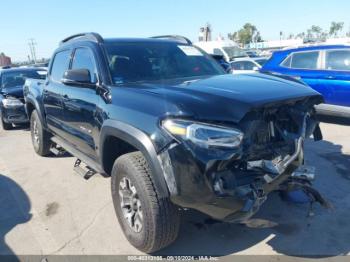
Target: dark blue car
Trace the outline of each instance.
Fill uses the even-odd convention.
[[[350,117],[350,46],[342,45],[320,45],[318,46],[312,46],[276,51],[268,62],[262,67],[261,71],[291,76],[301,80],[323,95],[326,103],[318,106],[318,112],[322,114],[346,116]]]
[[[28,118],[24,107],[23,86],[27,78],[40,79],[45,79],[46,75],[46,70],[37,68],[11,68],[0,70],[0,122],[4,130],[8,130],[12,128],[12,124],[23,124],[28,123]]]

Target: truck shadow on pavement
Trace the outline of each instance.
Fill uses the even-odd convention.
[[[6,244],[5,237],[8,233],[18,225],[28,222],[32,217],[30,213],[31,204],[28,196],[18,184],[11,179],[1,174],[0,175],[0,261],[17,261],[17,259],[10,247]]]
[[[184,212],[181,231],[177,240],[174,244],[161,251],[156,255],[204,255],[223,256],[235,253],[255,255],[265,255],[277,253],[286,255],[302,257],[315,256],[329,257],[338,255],[347,254],[350,250],[350,227],[348,222],[350,215],[350,156],[341,152],[342,147],[323,140],[316,143],[306,141],[306,164],[316,166],[316,180],[313,186],[319,190],[326,199],[331,202],[334,208],[330,210],[323,209],[319,204],[314,204],[314,217],[308,217],[309,204],[296,204],[283,201],[277,192],[271,194],[258,213],[245,225],[222,223],[213,220],[195,211]]]

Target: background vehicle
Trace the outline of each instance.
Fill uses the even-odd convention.
[[[0,71],[0,117],[2,126],[4,130],[12,129],[12,124],[23,124],[29,122],[24,108],[23,87],[26,78],[45,79],[46,75],[46,70],[39,69],[33,68],[11,68],[9,69],[5,69]]]
[[[86,178],[96,172],[111,175],[112,198],[118,219],[127,238],[136,248],[151,253],[168,245],[176,239],[180,224],[179,207],[193,208],[222,221],[241,222],[253,215],[266,199],[268,194],[284,183],[292,182],[291,174],[303,163],[303,140],[313,132],[315,139],[321,139],[321,134],[313,113],[315,104],[322,102],[322,97],[312,89],[301,84],[262,74],[257,76],[226,74],[219,64],[185,38],[172,37],[141,39],[104,39],[96,33],[74,35],[65,39],[54,53],[45,85],[33,83],[24,86],[26,109],[31,118],[31,136],[34,149],[37,154],[44,156],[63,148],[78,158],[74,169]],[[84,172],[81,162],[87,164]]]
[[[237,58],[233,60],[235,61],[230,62],[230,64],[232,68],[232,73],[234,74],[247,73],[254,73],[259,72],[259,71],[264,63],[265,65],[266,61],[270,58],[266,57],[257,57],[253,58]]]
[[[257,50],[245,50],[246,54],[251,58],[259,57],[260,56],[260,52]]]
[[[299,78],[311,87],[323,95],[325,103],[317,107],[317,111],[322,114],[329,114],[350,117],[350,46],[342,45],[320,45],[318,46],[312,46],[289,49],[274,52],[272,57],[263,67],[260,71],[283,74]]]
[[[230,63],[226,62],[226,61],[223,56],[219,55],[211,55],[211,57],[213,57],[220,65],[225,71],[225,72],[230,73],[232,72],[232,67]]]
[[[252,60],[260,65],[261,68],[270,58],[269,56],[260,56],[258,57],[252,58]]]
[[[260,64],[259,64],[250,58],[238,58],[231,62],[230,63],[232,68],[232,72],[233,74],[250,73],[255,73],[259,71],[261,67]]]
[[[194,43],[194,45],[200,48],[209,54],[216,55],[220,55],[224,57],[227,63],[228,62],[229,62],[236,58],[241,57],[249,57],[246,52],[242,49],[234,42],[230,40],[223,40],[219,41],[214,41],[200,42]]]

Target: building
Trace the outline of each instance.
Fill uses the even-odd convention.
[[[287,40],[282,40],[268,41],[252,43],[248,44],[245,48],[250,49],[263,49],[261,50],[268,49],[281,49],[287,47],[295,46],[299,46],[303,44],[304,43],[303,39],[289,39]]]
[[[12,64],[11,59],[11,58],[7,56],[6,57],[4,53],[0,53],[0,67],[9,66]]]
[[[208,23],[205,27],[201,27],[199,33],[199,42],[203,41],[208,42],[206,41],[211,41],[211,27]]]

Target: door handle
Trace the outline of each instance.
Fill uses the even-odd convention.
[[[326,76],[326,79],[335,79],[335,77],[333,76]]]

